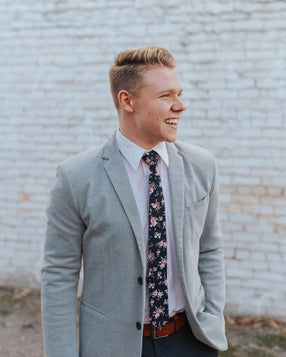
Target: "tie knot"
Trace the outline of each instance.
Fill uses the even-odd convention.
[[[143,154],[142,158],[149,166],[157,165],[159,157],[159,154],[153,150],[150,151]]]

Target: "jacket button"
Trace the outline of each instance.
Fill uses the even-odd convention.
[[[143,284],[143,280],[142,277],[138,277],[138,282],[141,286]]]
[[[141,323],[140,322],[136,322],[136,326],[138,330],[141,330]]]

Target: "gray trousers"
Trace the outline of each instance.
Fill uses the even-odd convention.
[[[218,351],[204,344],[195,338],[188,324],[187,323],[184,327],[177,331],[166,337],[152,340],[151,337],[143,337],[143,344],[142,357],[218,357]]]

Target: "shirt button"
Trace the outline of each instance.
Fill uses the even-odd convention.
[[[142,277],[138,277],[138,282],[141,286],[143,284],[143,280]]]
[[[140,322],[136,322],[136,326],[138,330],[141,330],[141,323]]]

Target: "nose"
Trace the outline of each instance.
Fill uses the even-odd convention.
[[[172,107],[172,110],[177,112],[181,112],[187,109],[186,108],[186,107],[182,100],[178,95],[176,99],[176,100]]]

